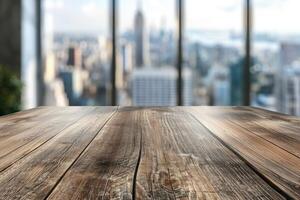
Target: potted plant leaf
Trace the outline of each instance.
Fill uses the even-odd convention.
[[[22,84],[20,80],[17,75],[6,67],[0,65],[0,116],[19,111],[21,107],[21,96]]]

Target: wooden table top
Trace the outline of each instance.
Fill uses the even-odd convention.
[[[0,117],[0,199],[99,199],[300,199],[300,118],[249,107],[164,107],[154,108],[114,107],[42,107]]]

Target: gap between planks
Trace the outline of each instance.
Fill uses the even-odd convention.
[[[102,133],[100,132],[107,127],[107,126],[113,119],[118,113],[121,109],[121,108],[125,108],[126,110],[126,107],[121,107],[119,106],[112,115],[105,123],[93,139],[80,154],[76,159],[68,168],[65,172],[56,183],[55,185],[47,195],[44,200],[51,198],[51,194],[52,196],[54,192],[57,187],[62,181],[70,169],[72,169],[78,160],[88,151],[95,139],[96,138],[100,136],[98,135]],[[129,198],[133,200],[137,199],[137,190],[136,192],[137,185],[136,187],[137,181],[138,171],[140,166],[142,154],[143,146],[143,131],[140,131],[139,134],[140,135],[138,143],[138,152],[137,159],[133,172],[131,186],[132,184],[132,187],[130,192],[131,198]],[[105,197],[105,192],[104,195]]]
[[[37,150],[45,144],[49,142],[54,138],[56,137],[65,130],[71,126],[75,123],[76,123],[86,116],[90,114],[89,112],[87,113],[86,113],[81,116],[73,122],[69,124],[65,127],[49,138],[40,144],[39,145],[17,159],[13,162],[7,166],[0,170],[0,174],[1,173],[8,169],[12,166],[17,162],[26,157]],[[39,107],[35,109],[42,109],[47,108],[45,107]],[[13,150],[15,151],[20,148],[23,146],[21,146],[18,148]],[[35,110],[33,109],[28,110],[30,111]],[[26,111],[23,112],[26,112],[27,110]]]
[[[207,129],[210,134],[226,147],[231,151],[247,165],[261,178],[271,187],[284,197],[284,198],[289,199],[294,199],[290,196],[280,188],[274,183],[265,176],[253,165],[246,159],[236,151],[228,144],[215,134],[205,125],[192,113],[183,110],[183,112],[189,113],[196,121],[206,129]],[[263,138],[261,138],[268,142],[270,142],[269,141]],[[243,128],[245,127],[240,127]],[[247,130],[246,127],[245,129]],[[288,153],[290,153],[289,151]]]
[[[80,123],[73,123],[68,129],[64,131],[66,133],[59,135],[46,144],[43,145],[39,150],[32,153],[28,156],[18,162],[0,176],[0,181],[4,184],[0,184],[0,199],[16,199],[20,198],[33,199],[44,199],[46,194],[49,192],[66,170],[89,143],[89,141],[93,141],[93,136],[98,134],[99,131],[116,110],[116,107],[107,109],[94,109],[92,114],[82,118]],[[97,110],[102,111],[98,114]],[[75,153],[73,155],[69,153]]]
[[[118,112],[119,108],[118,106],[97,132],[90,142],[83,149],[70,165],[60,177],[52,188],[46,196],[45,198],[46,200],[49,196],[64,177],[69,170],[77,161],[87,150],[96,137],[100,134],[101,131],[109,122],[115,115]],[[258,175],[267,183],[273,188],[276,189],[276,187],[274,187],[272,183],[270,183],[268,179],[267,179],[261,174],[246,160],[238,153],[232,148],[228,145],[220,138],[216,135],[207,127],[197,119],[194,115],[187,111],[183,110],[185,113],[190,115],[201,125],[206,129],[207,129],[209,133],[226,147],[236,155],[242,160]],[[140,165],[142,155],[143,147],[143,131],[140,132],[139,150],[138,155],[138,159],[135,166],[134,175],[132,183],[132,199],[136,199],[136,185],[138,172]],[[280,193],[281,190],[276,190]],[[284,192],[283,194],[285,196],[286,196]]]
[[[299,138],[289,135],[293,132],[289,129],[287,133],[282,132],[284,128],[279,125],[278,129],[274,126],[277,121],[283,123],[282,126],[289,126],[289,123],[292,123],[294,127],[293,128],[300,126],[294,123],[298,119],[293,116],[286,115],[278,116],[279,113],[274,112],[255,108],[241,107],[236,108],[240,110],[235,110],[231,113],[229,113],[230,117],[225,119],[233,124],[247,130],[249,132],[276,146],[286,152],[295,156],[296,157],[300,158],[299,147],[297,149],[296,147],[299,142]],[[263,122],[251,121],[252,124],[250,126],[249,122],[245,122],[245,127],[238,123],[234,120],[233,116],[240,112],[246,112],[244,113],[253,117],[257,117],[264,120]],[[292,143],[286,147],[286,143],[281,142],[280,140],[291,140]],[[262,134],[262,132],[276,134],[273,136],[267,136]],[[276,117],[275,121],[272,120],[272,116]],[[295,132],[299,131],[300,129],[298,129],[293,131]],[[226,110],[224,110],[224,113],[229,112]],[[283,118],[286,118],[290,121],[287,121]],[[286,138],[282,137],[286,134]],[[256,127],[260,130],[255,130]],[[276,135],[279,136],[277,139]],[[271,116],[267,115],[270,114]]]
[[[256,133],[249,128],[241,126],[240,124],[235,122],[235,121],[231,119],[226,119],[229,121],[239,127],[246,130],[260,138],[277,147],[290,154],[291,154],[296,157],[300,159],[300,156],[286,149],[279,145],[274,142],[270,141],[270,139],[268,139]],[[257,124],[257,126],[262,127],[261,125]]]
[[[189,115],[196,120],[196,122],[200,124],[203,128],[207,130],[209,134],[210,134],[215,138],[222,144],[227,148],[240,159],[252,170],[268,185],[279,193],[286,198],[289,199],[289,197],[283,192],[274,185],[254,168],[252,165],[239,154],[235,151],[220,138],[214,134],[213,134],[211,130],[203,124],[192,114],[184,110],[182,111]],[[137,199],[137,195],[136,191],[137,187],[137,178],[141,162],[143,147],[143,131],[141,131],[140,134],[139,149],[136,163],[133,175],[132,185],[131,196],[133,200]],[[109,122],[115,115],[118,111],[119,107],[117,109],[101,128],[95,136],[74,161],[65,171],[64,173],[59,179],[47,195],[45,199],[48,199],[57,186],[65,176],[66,174],[74,165],[79,159],[87,150],[96,137],[98,136],[101,131]]]
[[[138,158],[136,166],[134,173],[132,187],[132,199],[135,200],[136,198],[136,186],[138,171],[141,161],[142,154],[143,138],[143,134],[141,131],[140,136],[140,144]]]
[[[44,200],[48,199],[48,198],[55,189],[56,187],[61,181],[69,170],[86,151],[94,140],[105,126],[114,116],[118,111],[119,110],[119,106],[118,106],[111,115],[105,122],[97,132],[93,138],[92,139],[81,152],[71,164],[65,171],[55,184],[45,197]]]

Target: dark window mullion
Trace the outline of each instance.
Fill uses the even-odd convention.
[[[111,55],[111,104],[112,106],[116,106],[117,102],[116,101],[116,93],[117,95],[116,86],[116,63],[117,65],[116,58],[116,46],[117,40],[116,42],[117,33],[116,35],[117,29],[117,0],[111,0],[111,20],[110,24],[111,28],[111,45],[112,43],[111,50],[112,50]]]
[[[183,85],[182,74],[183,54],[183,26],[184,18],[183,20],[184,12],[184,0],[177,0],[177,44],[177,70],[178,74],[177,83],[177,104],[178,106],[182,106],[183,104]]]
[[[44,103],[44,90],[43,71],[43,60],[42,55],[43,57],[42,48],[42,26],[43,4],[43,0],[36,0],[35,3],[35,8],[36,19],[35,23],[36,27],[35,26],[36,34],[36,78],[37,82],[36,86],[37,98],[37,106],[42,106]]]
[[[245,58],[243,74],[244,78],[243,79],[244,81],[243,86],[244,84],[243,91],[243,105],[246,106],[250,106],[251,98],[251,75],[250,71],[251,65],[251,43],[252,23],[252,9],[251,0],[245,0],[245,11],[244,15],[245,17],[244,21],[245,33]]]

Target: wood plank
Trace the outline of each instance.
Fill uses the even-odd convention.
[[[54,112],[48,107],[39,107],[34,109],[26,110],[22,111],[3,116],[0,116],[0,130],[10,129],[12,127],[19,123],[21,123],[25,121],[28,123],[28,121],[33,121],[37,119],[41,116],[49,113],[50,112]],[[3,133],[0,133],[0,137],[3,137]]]
[[[251,132],[243,127],[243,120],[238,121],[237,118],[235,123],[227,119],[227,115],[213,108],[203,107],[191,108],[185,108],[185,110],[193,114],[198,120],[215,134],[219,138],[225,142],[228,146],[241,156],[264,177],[268,180],[275,186],[288,196],[295,199],[300,199],[300,159],[296,156],[288,152],[268,141]],[[240,125],[235,124],[240,122]]]
[[[16,112],[5,115],[0,116],[0,120],[8,120],[15,119],[17,117],[22,117],[27,116],[27,117],[31,115],[34,115],[35,112],[37,112],[49,109],[51,107],[44,106],[40,106],[42,107],[30,108],[32,109],[23,110]]]
[[[283,115],[279,117],[273,117],[268,115],[269,112],[265,112],[261,113],[261,110],[245,107],[227,108],[222,108],[219,107],[210,109],[217,110],[217,115],[222,115],[232,122],[245,128],[251,132],[269,141],[270,142],[300,158],[300,124],[296,126],[291,122]],[[286,120],[282,120],[283,117]]]
[[[177,108],[152,108],[146,110],[146,112],[142,117],[143,124],[142,135],[143,140],[141,161],[138,170],[136,186],[136,199],[261,199],[283,199],[283,197],[263,180],[244,162],[218,140],[189,113],[181,111]]]
[[[288,132],[284,134],[287,134],[293,138],[299,139],[300,135],[300,131],[299,133],[300,127],[300,117],[293,116],[289,115],[282,114],[275,112],[261,109],[257,108],[247,107],[247,110],[261,116],[262,117],[269,120],[278,125],[278,128],[288,130],[292,132],[293,133]]]
[[[83,116],[91,112],[93,108],[67,107],[69,108],[56,108],[52,107],[54,108],[40,109],[38,110],[42,112],[33,112],[36,113],[31,116],[29,112],[28,115],[21,117],[23,121],[20,121],[19,115],[16,116],[10,119],[13,120],[19,121],[0,130],[0,173],[15,162],[28,154],[58,134],[63,130],[78,120]]]
[[[263,116],[267,117],[271,119],[275,119],[288,122],[291,123],[296,123],[294,124],[300,125],[300,118],[296,116],[286,114],[273,111],[267,110],[257,107],[247,107],[239,106],[236,108],[258,113],[256,114],[261,114]]]
[[[49,199],[132,199],[133,182],[134,176],[138,161],[140,149],[142,129],[144,124],[143,117],[144,111],[137,108],[120,108],[115,115],[105,126],[87,149],[66,174],[62,180],[48,198]]]
[[[97,135],[99,131],[114,113],[115,109],[111,107],[103,108],[95,107],[90,113],[90,114],[82,118],[66,129],[36,150],[27,156],[20,160],[0,174],[0,199],[44,199],[55,186],[68,169],[76,160]],[[74,113],[76,116],[78,113]],[[46,123],[45,121],[40,123]]]

